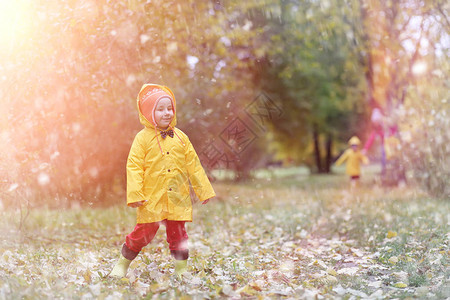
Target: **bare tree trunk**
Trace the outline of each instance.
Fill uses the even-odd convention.
[[[321,154],[320,150],[319,137],[317,126],[314,126],[313,131],[314,150],[316,165],[317,171],[318,173],[322,173]]]
[[[325,171],[327,174],[331,172],[332,154],[332,150],[331,152],[332,146],[332,138],[331,134],[328,134],[326,144],[326,160]]]

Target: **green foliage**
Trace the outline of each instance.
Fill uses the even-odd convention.
[[[245,65],[230,48],[240,46],[241,40],[252,34],[234,26],[225,14],[211,2],[181,1],[133,1],[126,2],[92,1],[79,1],[37,2],[22,10],[33,16],[30,31],[23,39],[15,39],[2,50],[0,69],[2,73],[0,110],[4,116],[0,121],[2,152],[0,160],[2,172],[2,200],[6,206],[16,206],[16,197],[24,198],[32,206],[44,205],[60,207],[81,203],[86,204],[107,203],[115,196],[123,196],[125,173],[125,161],[134,135],[141,128],[137,116],[135,98],[142,83],[153,82],[168,85],[175,91],[180,111],[178,116],[179,127],[190,135],[197,149],[201,150],[205,141],[214,138],[227,124],[226,118],[241,108],[240,99],[249,102],[251,90],[245,72],[241,72]],[[189,64],[187,56],[197,57],[198,63],[194,66]],[[223,105],[236,99],[237,105]],[[232,95],[237,89],[243,92]]]
[[[255,72],[255,79],[259,86],[276,99],[283,111],[283,118],[275,122],[271,128],[273,132],[273,141],[279,145],[275,147],[282,158],[301,162],[313,155],[312,142],[313,131],[324,137],[347,137],[349,131],[354,133],[360,130],[361,116],[364,112],[364,81],[361,77],[362,70],[357,58],[359,48],[353,44],[354,28],[353,20],[358,14],[357,7],[350,5],[346,7],[332,0],[325,5],[320,2],[304,1],[300,4],[274,1],[270,3],[254,1],[259,5],[250,6],[254,16],[251,21],[263,32],[259,39],[259,43],[268,42],[273,46],[265,48],[265,55],[254,71],[261,70],[265,72]],[[264,13],[269,6],[279,13],[276,17]]]

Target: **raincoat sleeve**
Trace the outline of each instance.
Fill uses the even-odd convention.
[[[369,164],[369,160],[368,157],[362,154],[361,155],[361,161],[364,162],[362,163],[366,165]]]
[[[186,147],[186,163],[189,179],[193,188],[193,189],[200,201],[203,201],[211,198],[216,195],[210,182],[202,166],[193,146],[189,140],[187,140]]]
[[[349,155],[348,148],[339,158],[335,163],[336,166],[338,166],[342,164],[346,159],[347,161],[347,159]]]
[[[137,202],[145,200],[143,192],[144,178],[144,171],[145,149],[142,143],[142,139],[138,133],[135,138],[132,144],[128,157],[126,169],[127,173],[127,206],[131,203]]]

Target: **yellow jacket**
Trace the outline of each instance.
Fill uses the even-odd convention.
[[[360,164],[361,162],[365,164],[369,163],[368,162],[368,158],[359,151],[355,151],[351,147],[344,152],[336,162],[335,164],[338,166],[342,164],[343,162],[347,161],[346,164],[346,173],[350,176],[359,176],[361,173],[360,168]]]
[[[173,138],[168,136],[164,139],[161,138],[159,131],[156,131],[154,125],[145,118],[139,108],[139,95],[138,99],[138,108],[140,121],[145,127],[136,135],[130,150],[127,162],[127,204],[147,200],[145,204],[137,209],[137,223],[147,223],[165,220],[192,221],[192,204],[189,191],[189,181],[200,201],[214,197],[215,193],[203,169],[196,153],[186,134],[174,127],[176,123],[175,115],[170,125],[174,128],[175,134]],[[167,87],[157,86],[162,89],[173,94]],[[173,98],[174,107],[176,104],[174,96]],[[148,85],[144,85],[141,90]]]

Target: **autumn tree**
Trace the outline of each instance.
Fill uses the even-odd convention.
[[[9,30],[17,35],[7,35],[2,52],[0,68],[3,74],[1,85],[2,108],[2,144],[8,144],[8,155],[2,156],[2,166],[13,165],[17,168],[5,169],[3,191],[10,194],[18,191],[36,204],[67,205],[71,202],[97,203],[107,201],[109,194],[123,192],[125,161],[133,136],[142,126],[138,121],[135,99],[140,86],[148,81],[169,85],[175,92],[182,113],[179,117],[180,127],[188,132],[201,151],[205,135],[215,127],[225,127],[229,107],[224,100],[231,98],[229,92],[245,88],[245,74],[239,75],[240,62],[230,49],[240,43],[232,40],[234,33],[220,6],[208,1],[130,1],[120,2],[79,0],[81,1],[35,1],[29,6],[17,8],[22,2],[6,7],[22,21],[10,22],[22,26]]]
[[[303,1],[299,4],[288,1],[266,1],[248,7],[253,16],[252,20],[257,28],[262,31],[259,42],[267,44],[259,69],[255,69],[255,78],[260,87],[279,101],[284,113],[282,121],[272,124],[274,138],[282,157],[293,159],[298,162],[308,162],[316,172],[329,172],[332,159],[333,141],[360,132],[360,124],[365,112],[364,99],[364,82],[359,75],[362,71],[357,59],[357,46],[353,42],[354,33],[351,26],[343,20],[353,17],[355,12],[351,8],[334,1],[321,2],[313,1]]]
[[[415,178],[431,191],[446,194],[442,180],[448,178],[448,174],[444,175],[439,166],[447,165],[445,150],[440,143],[430,143],[424,151],[414,146],[418,141],[433,140],[441,141],[446,140],[446,134],[441,132],[441,128],[445,127],[441,113],[445,115],[446,111],[438,99],[445,83],[444,79],[448,73],[448,42],[446,38],[449,34],[448,5],[443,1],[381,1],[360,0],[360,7],[362,26],[358,35],[365,51],[361,52],[362,64],[366,66],[365,76],[368,88],[367,95],[372,104],[381,108],[384,115],[384,135],[389,135],[389,128],[398,128],[406,156],[404,164],[411,170]],[[424,120],[430,120],[431,128],[422,128]],[[404,112],[417,112],[411,116]],[[434,163],[441,159],[442,163]]]

